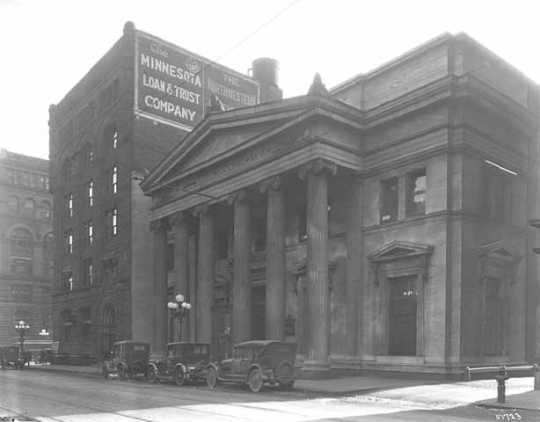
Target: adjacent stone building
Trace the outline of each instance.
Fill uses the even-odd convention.
[[[153,318],[151,311],[145,308],[145,296],[152,285],[152,236],[149,226],[150,199],[142,193],[139,183],[148,173],[210,110],[224,110],[258,103],[262,99],[280,98],[280,91],[270,78],[276,66],[271,59],[260,59],[254,68],[254,73],[262,83],[135,28],[132,23],[126,23],[123,35],[76,86],[57,104],[50,107],[50,154],[51,186],[54,199],[54,229],[57,240],[55,254],[56,269],[53,299],[55,331],[55,339],[60,341],[60,350],[67,353],[88,353],[99,358],[116,340],[131,339],[145,340],[152,336]],[[163,250],[172,251],[172,238]]]
[[[19,154],[0,149],[0,345],[18,344],[19,337],[14,325],[21,319],[29,324],[30,328],[26,335],[25,350],[35,350],[51,346],[51,336],[38,335],[43,330],[50,333],[52,329],[51,316],[51,291],[54,267],[53,255],[54,251],[54,237],[52,231],[52,198],[49,192],[49,169],[47,160]]]
[[[539,356],[538,259],[531,250],[540,243],[528,220],[539,217],[539,133],[540,101],[538,85],[464,34],[441,36],[368,73],[351,79],[328,92],[317,77],[308,95],[209,115],[172,149],[141,185],[151,198],[153,273],[138,306],[154,316],[153,350],[163,352],[170,325],[166,307],[168,286],[166,250],[169,237],[174,234],[175,292],[187,293],[195,318],[185,325],[190,339],[212,343],[215,356],[227,355],[232,343],[255,338],[272,338],[298,342],[299,364],[309,372],[340,368],[456,373],[466,365],[490,362],[523,362]]]

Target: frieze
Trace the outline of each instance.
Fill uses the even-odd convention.
[[[293,141],[289,138],[276,142],[268,143],[261,145],[235,157],[222,164],[217,164],[216,167],[208,169],[202,174],[198,176],[193,176],[177,185],[160,197],[156,205],[160,205],[171,200],[180,198],[196,192],[207,186],[244,171],[260,162],[282,155],[309,142],[303,137]]]

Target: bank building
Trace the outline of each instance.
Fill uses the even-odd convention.
[[[183,339],[211,343],[215,358],[230,355],[231,345],[249,339],[280,339],[298,343],[298,365],[306,372],[323,374],[330,370],[397,371],[456,374],[469,364],[525,362],[539,355],[538,259],[533,251],[540,241],[529,221],[540,218],[538,157],[540,101],[538,85],[464,34],[442,35],[365,74],[359,75],[329,90],[317,74],[305,96],[259,102],[224,110],[216,99],[210,100],[204,117],[176,142],[139,185],[150,204],[137,230],[148,230],[147,243],[133,244],[140,234],[133,232],[131,248],[147,256],[146,278],[125,283],[129,293],[131,327],[124,335],[151,343],[154,353],[164,352],[167,341],[176,340],[175,322],[168,313],[167,302],[179,292],[193,305],[182,329]],[[263,65],[262,80],[267,86],[277,86],[277,71],[272,60]]]

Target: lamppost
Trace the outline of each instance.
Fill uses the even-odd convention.
[[[51,333],[46,330],[48,329],[42,328],[40,332],[37,334],[44,337],[47,336],[51,335],[49,334]]]
[[[30,325],[23,320],[21,320],[16,323],[15,328],[17,331],[19,335],[20,348],[21,356],[23,355],[24,349],[24,340],[26,332],[30,327]]]
[[[168,309],[171,311],[174,318],[178,319],[178,340],[181,341],[182,333],[182,325],[183,319],[191,308],[192,307],[190,303],[186,302],[184,297],[181,293],[175,296],[175,302],[169,302],[167,305]]]

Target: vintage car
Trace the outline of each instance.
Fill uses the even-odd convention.
[[[19,369],[23,369],[26,362],[24,355],[21,355],[19,346],[4,346],[0,348],[0,360],[2,369],[11,368]]]
[[[167,357],[164,359],[150,362],[148,373],[148,380],[152,382],[165,381],[175,382],[179,387],[188,382],[204,381],[209,360],[209,344],[203,343],[177,342],[167,344]]]
[[[104,377],[107,378],[112,374],[117,376],[122,379],[131,378],[135,376],[142,376],[146,377],[148,373],[148,368],[150,345],[144,342],[130,341],[118,341],[113,344],[112,350],[104,360],[102,370]]]
[[[218,364],[210,364],[207,369],[207,384],[211,389],[215,388],[218,382],[227,382],[247,384],[252,392],[259,392],[265,383],[285,389],[293,388],[294,381],[294,367],[296,352],[296,344],[270,340],[255,340],[241,343],[234,346],[232,359],[223,360]]]

